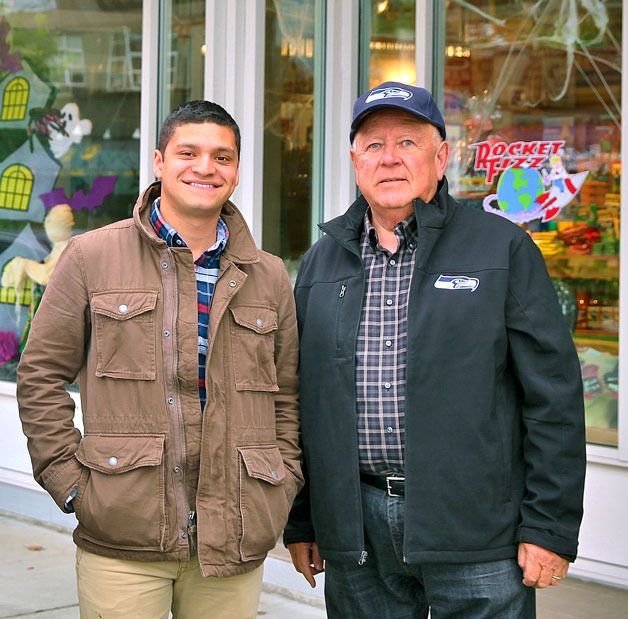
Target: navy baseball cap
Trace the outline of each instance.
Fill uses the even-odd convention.
[[[385,82],[362,94],[354,103],[350,137],[351,143],[359,127],[369,114],[379,109],[399,109],[411,114],[431,124],[437,128],[442,138],[446,139],[445,122],[430,92],[423,88],[396,82]]]

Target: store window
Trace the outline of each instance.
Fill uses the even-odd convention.
[[[14,380],[17,360],[28,335],[29,319],[33,316],[60,250],[71,236],[130,216],[139,189],[140,61],[142,14],[142,0],[31,0],[23,2],[4,3],[0,23],[0,288],[0,380]]]
[[[318,188],[322,180],[319,159],[322,146],[322,73],[323,59],[320,42],[324,20],[324,6],[321,0],[266,0],[264,165],[262,245],[264,249],[282,257],[293,277],[303,254],[316,238],[316,225],[320,220],[321,206],[317,197]]]
[[[386,81],[397,81],[414,85],[416,78],[415,47],[415,0],[361,0],[360,5],[361,40],[360,51],[360,93]]]
[[[587,439],[593,443],[617,446],[618,407],[619,239],[620,211],[621,46],[622,2],[571,2],[549,0],[528,4],[508,0],[490,1],[448,2],[445,16],[446,32],[442,59],[446,120],[453,153],[448,176],[452,193],[461,201],[514,221],[529,232],[543,254],[573,335],[580,359],[585,393]]]
[[[160,80],[158,113],[160,124],[173,109],[189,100],[204,99],[205,23],[205,0],[166,0],[162,2],[160,18],[159,71]],[[141,39],[132,46],[137,52],[138,70],[141,57]]]

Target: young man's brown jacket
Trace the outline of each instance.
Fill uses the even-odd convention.
[[[61,257],[36,314],[17,375],[20,414],[36,478],[61,508],[75,487],[78,491],[72,502],[79,524],[73,535],[77,545],[95,554],[135,560],[186,559],[196,547],[203,575],[227,576],[250,571],[260,564],[279,536],[293,498],[302,483],[298,442],[297,377],[298,338],[291,284],[281,260],[257,249],[243,218],[230,202],[223,207],[222,216],[230,231],[211,308],[207,372],[207,406],[201,412],[198,390],[197,290],[189,249],[172,249],[156,236],[148,219],[150,206],[161,189],[157,182],[136,202],[133,218],[75,237]],[[64,387],[79,375],[84,434],[73,425],[74,404]]]

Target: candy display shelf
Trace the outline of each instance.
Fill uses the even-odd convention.
[[[550,256],[544,256],[550,276],[561,279],[592,279],[613,280],[618,278],[619,266],[619,255],[601,255],[566,253],[562,253]]]

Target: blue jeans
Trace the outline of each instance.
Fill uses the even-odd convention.
[[[363,565],[327,561],[325,571],[325,598],[329,619],[426,619],[430,610],[432,619],[535,619],[535,590],[522,585],[522,573],[515,559],[466,564],[407,564],[403,562],[404,498],[390,497],[384,491],[362,483],[362,497],[366,546],[368,557]]]

